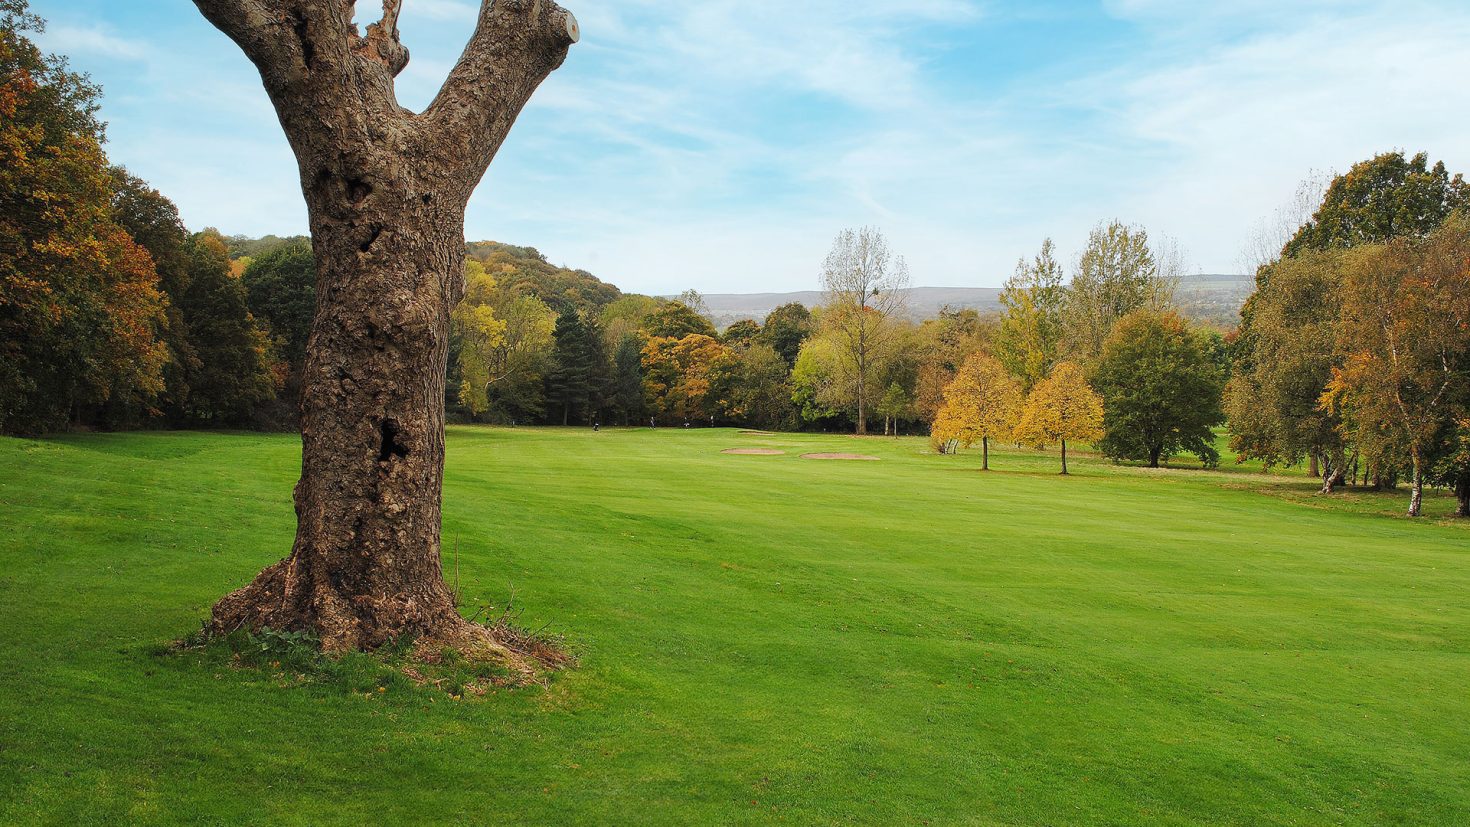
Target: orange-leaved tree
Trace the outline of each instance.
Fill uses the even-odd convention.
[[[1040,447],[1059,443],[1061,448],[1062,475],[1068,474],[1066,453],[1067,441],[1093,441],[1102,438],[1103,404],[1099,396],[1090,388],[1080,367],[1070,362],[1062,362],[1055,367],[1049,377],[1038,384],[1027,400],[1015,432],[1018,441]]]
[[[648,405],[659,419],[668,422],[699,420],[721,413],[728,405],[727,386],[737,363],[732,351],[712,337],[695,333],[677,339],[670,337],[652,337],[643,349],[644,390]]]
[[[967,358],[943,392],[944,401],[937,414],[931,432],[936,443],[944,445],[954,440],[967,447],[978,441],[982,444],[982,468],[988,471],[988,443],[991,438],[1007,438],[1012,434],[1019,419],[1022,403],[1021,386],[995,358],[985,353],[975,353]]]

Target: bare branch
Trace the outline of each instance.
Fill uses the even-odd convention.
[[[382,5],[383,10],[381,20],[370,25],[357,46],[358,53],[371,60],[375,60],[386,66],[391,77],[396,77],[409,63],[409,52],[400,42],[397,21],[401,11],[402,0],[383,0]]]
[[[574,15],[549,0],[482,0],[477,27],[462,55],[422,119],[425,127],[430,130],[431,143],[443,147],[462,163],[470,186],[476,183],[493,158],[517,116],[540,83],[564,61],[570,47],[581,35]]]

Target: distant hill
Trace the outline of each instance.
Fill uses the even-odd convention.
[[[513,287],[535,296],[558,310],[567,304],[584,309],[596,309],[618,299],[622,294],[616,286],[602,281],[588,271],[555,266],[549,263],[544,255],[534,248],[512,245],[491,241],[467,242],[465,254],[480,261],[502,286]]]
[[[1225,274],[1199,274],[1182,278],[1176,293],[1176,302],[1187,317],[1217,325],[1223,328],[1232,329],[1238,325],[1240,310],[1255,288],[1254,276]]]
[[[722,326],[741,319],[763,320],[770,311],[783,304],[800,303],[810,308],[822,303],[821,291],[800,291],[787,293],[710,294],[702,295],[716,323]],[[957,309],[972,308],[983,311],[999,308],[999,288],[916,287],[908,290],[906,304],[910,315],[916,318],[930,318],[938,315],[939,311],[946,306]]]
[[[1251,276],[1222,274],[1201,274],[1183,277],[1176,296],[1183,310],[1193,318],[1232,326],[1241,306],[1255,287]],[[702,296],[716,323],[722,326],[744,318],[761,320],[778,305],[795,302],[812,308],[822,302],[821,291],[800,291],[787,293],[710,294]],[[978,287],[916,287],[907,291],[908,314],[917,319],[934,318],[943,307],[984,311],[1000,311],[1000,288]]]

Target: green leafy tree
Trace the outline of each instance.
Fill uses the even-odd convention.
[[[899,382],[893,381],[888,384],[882,396],[875,407],[876,412],[884,418],[884,436],[897,436],[900,421],[912,415],[912,396]]]
[[[1355,165],[1346,173],[1335,178],[1329,186],[1320,206],[1310,220],[1285,245],[1282,256],[1291,257],[1310,250],[1343,249],[1359,245],[1380,243],[1395,238],[1424,237],[1439,227],[1454,210],[1470,205],[1470,188],[1459,174],[1450,177],[1442,161],[1429,168],[1427,153],[1420,153],[1409,159],[1400,150],[1381,154]]]
[[[1091,382],[1104,401],[1104,436],[1097,446],[1108,457],[1125,460],[1146,460],[1150,467],[1158,467],[1161,460],[1184,450],[1194,454],[1212,468],[1220,457],[1215,447],[1213,427],[1223,423],[1222,396],[1224,380],[1210,356],[1206,342],[1175,313],[1139,310],[1119,321],[1105,344],[1101,360]]]
[[[1257,276],[1257,290],[1248,301],[1231,378],[1226,386],[1225,407],[1231,429],[1231,449],[1241,458],[1260,458],[1267,466],[1290,465],[1310,458],[1321,475],[1324,492],[1330,492],[1340,479],[1347,462],[1347,445],[1342,432],[1342,418],[1318,405],[1337,362],[1335,343],[1341,302],[1341,253],[1309,252],[1268,265]]]
[[[735,353],[734,381],[730,393],[729,416],[753,428],[776,429],[792,426],[795,415],[789,369],[784,359],[769,345],[757,343]]]
[[[853,380],[838,352],[835,342],[829,336],[817,335],[805,340],[791,373],[792,399],[802,420],[811,423],[834,420],[843,416],[847,401],[851,396],[850,386]]]
[[[1460,406],[1461,414],[1452,422],[1447,424],[1434,442],[1434,454],[1431,460],[1429,479],[1431,483],[1446,486],[1455,494],[1457,502],[1455,517],[1470,518],[1470,401],[1464,401]]]
[[[1055,260],[1053,241],[1048,238],[1043,243],[1040,251],[1032,261],[1021,260],[1000,294],[1003,316],[996,338],[995,355],[1011,374],[1020,381],[1024,392],[1028,392],[1049,374],[1059,355],[1062,336],[1062,311],[1066,294],[1062,266]]]
[[[681,302],[668,300],[646,318],[644,324],[644,332],[651,337],[680,339],[686,336],[697,334],[716,339],[718,335],[713,325],[707,318]]]
[[[746,319],[734,322],[727,328],[721,336],[722,342],[729,346],[736,347],[747,347],[756,341],[761,331],[760,324],[753,320]]]
[[[773,348],[790,366],[794,366],[803,343],[813,332],[812,313],[801,303],[790,303],[780,306],[769,313],[761,327],[759,340]]]
[[[1169,273],[1163,272],[1145,230],[1115,220],[1098,226],[1090,234],[1088,244],[1079,260],[1062,308],[1063,348],[1069,359],[1085,366],[1092,366],[1101,354],[1103,345],[1117,320],[1140,308],[1165,309],[1171,305],[1174,287]]]
[[[251,259],[242,276],[251,313],[268,326],[275,341],[278,354],[284,360],[293,396],[304,366],[307,344],[316,303],[316,266],[310,242],[297,240],[282,244]]]
[[[231,273],[225,239],[214,231],[203,231],[188,239],[188,286],[179,302],[197,358],[187,371],[189,393],[184,408],[188,423],[212,426],[241,426],[255,423],[263,406],[275,398],[275,383],[271,368],[271,347],[269,338],[248,312],[244,286]]]

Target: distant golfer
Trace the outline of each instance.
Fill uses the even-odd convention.
[[[596,421],[594,421],[594,432],[596,432],[600,430],[600,423]]]

